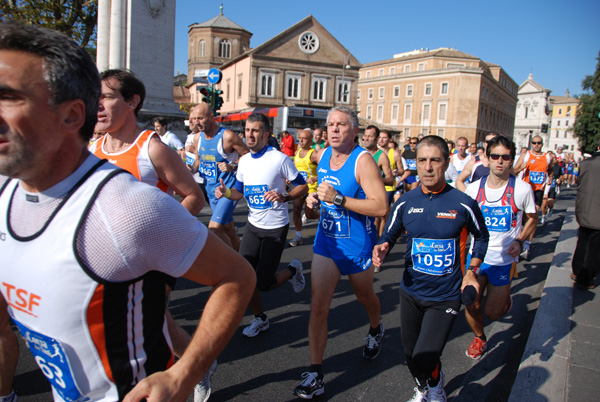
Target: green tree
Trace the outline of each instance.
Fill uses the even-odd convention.
[[[598,145],[600,138],[600,53],[599,51],[598,62],[595,73],[587,76],[583,79],[582,84],[583,90],[587,92],[580,97],[580,103],[574,128],[574,134],[578,138],[581,151],[591,153],[597,150]]]
[[[95,54],[96,42],[96,32],[98,12],[98,0],[0,0],[0,21],[7,20],[15,20],[27,24],[45,27],[59,31],[71,37],[90,53]]]

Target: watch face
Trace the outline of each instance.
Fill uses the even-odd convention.
[[[342,203],[344,198],[343,195],[339,194],[336,194],[333,201],[334,205],[339,206],[341,206]]]

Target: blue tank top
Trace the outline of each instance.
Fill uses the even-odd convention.
[[[338,254],[362,257],[370,257],[377,238],[376,230],[373,217],[358,214],[345,208],[322,202],[321,207],[321,215],[316,239],[324,239],[332,254]],[[355,172],[358,157],[368,151],[356,145],[342,167],[336,170],[330,167],[330,160],[333,152],[330,147],[325,149],[318,165],[318,183],[326,182],[331,184],[338,192],[347,197],[362,199],[366,199],[365,193],[356,180]]]
[[[237,152],[233,152],[229,155],[224,152],[222,142],[225,128],[219,128],[218,132],[213,138],[209,140],[205,138],[204,132],[200,132],[198,143],[199,167],[199,175],[204,178],[207,191],[209,198],[214,198],[214,190],[220,183],[220,179],[223,179],[224,183],[227,188],[231,188],[235,186],[236,181],[235,172],[221,172],[216,163],[225,162],[230,163],[234,161],[238,158]]]

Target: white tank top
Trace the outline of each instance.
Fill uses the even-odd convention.
[[[165,286],[162,274],[152,272],[136,280],[123,283],[115,283],[99,280],[81,265],[75,252],[74,242],[78,228],[97,189],[118,170],[114,166],[104,163],[76,189],[39,232],[27,238],[18,238],[12,231],[6,218],[18,180],[10,181],[0,195],[0,233],[4,234],[0,247],[0,289],[8,305],[8,311],[20,330],[43,373],[52,384],[54,399],[60,401],[72,401],[87,398],[93,401],[119,401],[134,385],[153,371],[163,370],[172,364],[173,358],[164,318]],[[153,317],[144,316],[143,311],[148,308],[159,310]],[[154,346],[152,350],[145,349],[149,344]]]

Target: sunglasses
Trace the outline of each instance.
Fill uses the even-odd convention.
[[[536,142],[532,141],[531,144],[536,145],[543,144],[543,142],[539,141],[541,142]]]
[[[501,157],[504,161],[508,161],[511,160],[511,155],[509,154],[501,154],[503,155],[497,154],[491,154],[490,157],[493,160],[497,160]]]
[[[411,142],[411,144],[415,144],[415,145],[419,143],[415,142]]]

